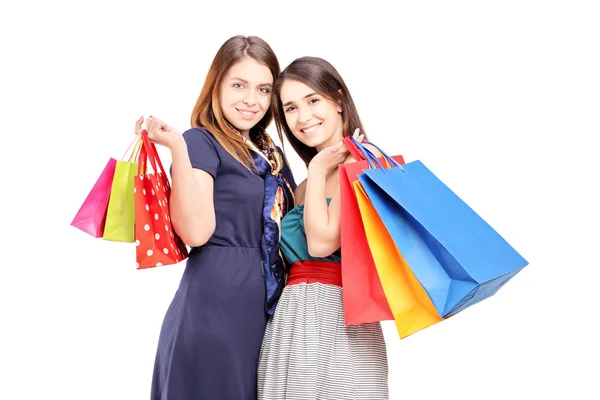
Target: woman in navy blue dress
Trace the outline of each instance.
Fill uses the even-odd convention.
[[[256,400],[258,358],[267,320],[272,313],[284,284],[284,269],[279,253],[279,220],[293,205],[293,191],[296,185],[280,149],[273,144],[265,129],[272,120],[271,93],[273,83],[280,73],[278,61],[270,46],[259,38],[236,36],[225,42],[216,55],[192,114],[192,128],[182,134],[153,116],[146,120],[148,135],[151,140],[170,149],[172,156],[172,186],[170,209],[174,229],[186,244],[192,247],[180,285],[166,314],[160,334],[152,385],[151,400]],[[142,126],[140,118],[136,131]]]

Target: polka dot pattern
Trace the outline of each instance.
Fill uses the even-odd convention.
[[[163,171],[151,172],[149,167],[146,174],[137,176],[135,180],[135,212],[136,256],[137,268],[142,269],[174,264],[188,258],[188,251],[186,246],[174,231],[171,223],[169,207],[169,200],[171,189],[167,176]],[[145,142],[139,155],[155,154],[158,166],[163,169],[154,148],[147,151]],[[140,160],[142,165],[148,167],[148,160]]]

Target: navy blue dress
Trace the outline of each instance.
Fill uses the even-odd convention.
[[[222,148],[208,132],[202,129],[189,129],[184,135],[193,167],[206,171],[214,178],[214,199],[216,219],[216,231],[205,245],[192,249],[178,289],[166,314],[160,334],[152,384],[151,400],[256,400],[257,368],[259,354],[268,316],[265,310],[266,292],[262,269],[261,238],[263,231],[262,213],[265,188],[263,178],[247,169]],[[294,190],[295,184],[287,164],[283,173]]]

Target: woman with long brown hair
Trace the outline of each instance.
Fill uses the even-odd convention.
[[[276,56],[267,43],[256,37],[235,36],[225,42],[215,56],[191,117],[192,128],[182,133],[151,116],[146,122],[149,139],[167,147],[172,154],[172,191],[169,203],[173,228],[184,242],[192,247],[180,285],[166,314],[160,334],[153,378],[151,399],[156,400],[189,400],[208,399],[231,400],[255,400],[258,356],[267,320],[273,313],[284,283],[284,269],[279,253],[279,220],[293,205],[294,181],[280,149],[275,146],[265,129],[272,120],[271,100],[273,83],[281,71]],[[136,132],[140,131],[143,119],[136,123]]]
[[[339,400],[388,399],[388,369],[385,343],[380,324],[376,323],[345,327],[344,322],[341,280],[340,224],[341,216],[338,164],[355,161],[343,144],[343,138],[352,135],[362,141],[364,129],[349,90],[337,70],[327,61],[314,57],[303,57],[293,61],[283,72],[275,84],[273,106],[276,124],[280,135],[284,134],[308,167],[308,178],[298,186],[295,193],[296,205],[282,220],[281,252],[291,267],[288,280],[279,301],[274,317],[268,322],[259,362],[258,397],[262,400],[278,399],[295,400],[335,399]],[[373,146],[365,144],[375,155],[381,155]]]

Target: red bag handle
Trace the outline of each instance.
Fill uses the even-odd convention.
[[[355,143],[352,140],[352,136],[348,136],[343,139],[343,143],[348,149],[350,153],[357,161],[366,160],[366,158],[363,153],[359,150]]]
[[[157,173],[161,172],[167,174],[158,155],[155,144],[150,141],[146,130],[143,130],[141,133],[143,143],[142,144],[142,148],[140,152],[140,162],[138,168],[138,173],[141,174],[146,172],[146,159],[149,159],[153,170]],[[157,163],[161,170],[157,169]]]

